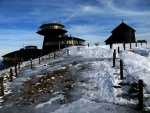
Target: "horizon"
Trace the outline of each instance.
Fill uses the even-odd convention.
[[[18,50],[24,46],[33,45],[37,46],[40,50],[42,47],[44,37],[36,33],[39,27],[42,23],[47,21],[51,22],[55,22],[57,20],[61,21],[67,30],[67,34],[86,40],[85,44],[89,43],[92,44],[97,43],[104,44],[104,41],[111,35],[111,31],[119,25],[122,21],[137,31],[135,33],[136,40],[147,40],[149,43],[150,31],[150,1],[144,0],[130,0],[126,1],[122,0],[81,0],[72,1],[68,0],[60,1],[62,0],[42,0],[44,1],[36,0],[28,0],[24,1],[16,0],[13,1],[9,0],[0,0],[1,7],[0,14],[1,12],[0,19],[1,19],[0,24],[0,38],[1,36],[0,45],[0,59],[2,59],[1,55],[2,56],[8,53]]]

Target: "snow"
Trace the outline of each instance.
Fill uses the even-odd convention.
[[[0,72],[1,76],[4,76],[4,82],[5,96],[0,98],[0,112],[7,112],[12,111],[16,113],[24,112],[43,113],[81,113],[120,113],[120,112],[125,113],[140,113],[140,111],[137,111],[138,99],[129,97],[128,93],[131,87],[131,85],[120,86],[119,83],[127,83],[131,84],[136,82],[140,79],[144,80],[145,87],[144,92],[146,100],[145,101],[146,106],[144,110],[150,111],[150,99],[148,95],[150,94],[150,79],[149,75],[150,71],[150,44],[137,45],[139,46],[132,45],[132,49],[130,49],[128,44],[126,50],[124,50],[122,44],[113,45],[113,49],[110,49],[108,45],[96,46],[86,47],[88,46],[75,46],[69,47],[60,51],[56,53],[56,59],[53,59],[53,53],[42,57],[41,60],[41,64],[38,63],[39,59],[33,59],[33,69],[30,68],[30,61],[23,62],[21,66],[21,70],[18,70],[18,77],[13,77],[13,82],[9,82],[8,78],[9,76],[9,69],[4,70]],[[120,71],[119,65],[120,59],[123,60],[124,70],[124,78],[126,79],[121,80],[119,75]],[[117,52],[116,66],[112,68],[113,64],[113,60],[112,60],[114,49],[118,50],[116,49],[120,46],[120,53]],[[69,56],[67,53],[67,48],[69,51]],[[10,68],[14,70],[14,66]]]
[[[51,113],[78,113],[76,112],[81,113],[94,113],[92,112],[97,113],[116,113],[116,110],[119,113],[127,113],[127,111],[129,111],[128,113],[132,113],[136,112],[133,110],[127,109],[129,108],[124,108],[120,106],[119,109],[117,106],[107,103],[99,103],[92,101],[82,98],[81,99],[70,104],[62,106],[62,107],[54,112]]]
[[[46,102],[41,104],[39,104],[34,108],[38,108],[36,109],[41,108],[45,105],[50,104],[54,101],[58,99],[63,99],[65,97],[62,95],[58,95],[58,96],[53,98]]]

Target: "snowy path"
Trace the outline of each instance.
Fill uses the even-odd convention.
[[[127,88],[115,88],[112,86],[118,86],[118,83],[122,82],[119,75],[119,68],[112,68],[112,56],[113,50],[110,50],[104,47],[93,47],[89,48],[85,47],[81,47],[79,52],[75,47],[70,48],[70,55],[63,54],[59,59],[52,60],[48,60],[44,62],[39,65],[35,65],[31,71],[30,66],[23,68],[18,74],[19,77],[13,80],[13,82],[8,84],[6,88],[11,89],[11,93],[3,98],[1,104],[2,108],[0,108],[0,112],[4,112],[5,113],[13,111],[15,113],[24,113],[28,112],[37,113],[63,113],[61,112],[70,113],[93,113],[91,112],[98,113],[121,113],[119,112],[126,113],[141,113],[133,108],[138,104],[137,99],[130,99],[124,98],[119,95],[126,92]],[[38,98],[39,99],[33,105],[27,104],[28,102],[19,100],[23,100],[20,95],[19,88],[22,88],[22,84],[27,81],[29,81],[34,77],[33,81],[37,81],[41,77],[45,77],[46,73],[50,73],[54,71],[58,72],[60,71],[59,75],[64,74],[59,70],[64,70],[63,72],[68,73],[66,74],[70,76],[64,77],[67,79],[71,77],[73,79],[73,83],[70,84],[73,85],[73,89],[67,92],[64,92],[64,89],[60,89],[60,87],[55,88],[55,86],[59,86],[62,80],[66,80],[51,76],[48,80],[56,79],[55,83],[54,81],[54,89],[58,89],[55,91],[51,89],[48,89],[51,94],[42,93],[42,97]],[[148,80],[149,80],[148,75],[149,70],[145,69],[148,67],[150,68],[149,59],[139,55],[135,57],[135,54],[130,52],[123,51],[119,56],[117,53],[117,57],[122,58],[124,62],[125,66],[133,77],[137,78],[141,78],[145,80],[148,86],[149,85]],[[147,76],[141,76],[138,74],[138,70],[139,70]],[[139,60],[143,60],[141,61],[145,63],[138,63]],[[62,103],[62,99],[64,101],[66,98],[66,102]],[[20,102],[25,105],[21,106]],[[45,86],[41,86],[46,90]],[[127,77],[127,74],[123,75]],[[34,88],[36,84],[33,84]],[[136,64],[138,64],[136,68]],[[38,81],[37,85],[39,85]],[[49,86],[50,88],[53,86]]]

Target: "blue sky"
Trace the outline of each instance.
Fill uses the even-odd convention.
[[[37,48],[42,48],[43,36],[36,34],[39,26],[44,22],[53,22],[56,20],[60,20],[65,27],[68,31],[68,33],[75,37],[82,38],[86,40],[85,44],[90,43],[95,43],[99,42],[104,44],[104,41],[111,35],[111,31],[121,23],[123,18],[125,23],[132,27],[136,31],[135,35],[137,40],[142,39],[150,40],[150,0],[0,0],[0,56],[13,51],[18,50],[24,46],[31,45],[35,45],[39,47]]]

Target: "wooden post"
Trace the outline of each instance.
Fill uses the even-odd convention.
[[[5,65],[3,65],[3,69],[5,70],[7,66]]]
[[[110,49],[112,49],[113,45],[114,44],[110,44]]]
[[[142,46],[142,41],[141,44]]]
[[[15,64],[15,72],[17,78],[17,64]]]
[[[144,106],[143,105],[143,80],[139,80],[139,110],[143,110]]]
[[[136,43],[136,48],[137,46],[137,41]]]
[[[113,53],[113,67],[115,67],[115,59],[116,61],[115,57],[115,53]]]
[[[118,55],[120,52],[120,48],[118,46]]]
[[[41,63],[40,60],[40,55],[39,58],[39,65]]]
[[[114,57],[116,60],[116,49],[114,49]]]
[[[130,41],[130,49],[132,49],[132,43]]]
[[[69,49],[67,49],[67,56],[69,56]]]
[[[3,81],[3,77],[0,77],[0,85],[1,89],[0,96],[4,96],[4,90]]]
[[[53,54],[54,54],[54,58],[55,60],[56,56],[55,50]]]
[[[125,43],[126,42],[123,42],[123,46],[124,50],[126,50]]]
[[[22,63],[18,62],[18,67],[20,71],[20,64]]]
[[[32,62],[32,58],[30,59],[31,65],[31,69],[33,69]]]
[[[120,79],[123,79],[123,63],[121,59],[120,62]]]
[[[60,40],[59,42],[59,51],[60,49]]]
[[[80,51],[80,47],[77,47],[77,51]]]
[[[10,75],[9,79],[10,77],[10,82],[14,81],[13,80],[13,76],[12,78],[13,75],[12,68],[10,68]]]

